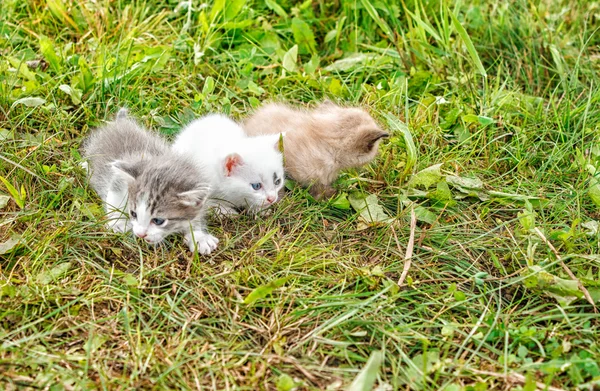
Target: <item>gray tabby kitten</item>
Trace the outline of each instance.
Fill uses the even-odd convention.
[[[83,153],[89,162],[89,179],[92,186],[105,203],[109,228],[116,231],[125,232],[132,229],[135,235],[153,244],[159,243],[169,234],[177,232],[182,233],[191,251],[197,250],[200,254],[208,254],[217,247],[218,239],[206,232],[204,223],[205,205],[210,190],[205,175],[193,161],[171,151],[170,146],[161,137],[144,129],[128,116],[126,109],[121,109],[115,120],[96,130],[83,143]]]

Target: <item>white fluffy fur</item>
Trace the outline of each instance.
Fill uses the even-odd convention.
[[[177,137],[173,145],[175,151],[191,155],[198,163],[207,168],[211,176],[211,186],[213,190],[210,197],[213,206],[218,206],[224,213],[234,213],[236,208],[245,208],[256,211],[266,208],[277,201],[279,190],[283,187],[284,179],[283,158],[277,147],[280,134],[252,137],[247,136],[239,125],[223,115],[213,114],[201,118],[192,122],[183,129]],[[260,184],[260,189],[254,189],[251,184]]]

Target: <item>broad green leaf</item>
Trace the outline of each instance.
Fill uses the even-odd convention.
[[[494,123],[494,119],[489,117],[483,116],[479,115],[481,116],[477,116],[478,122],[482,125],[488,125]]]
[[[226,21],[229,21],[237,17],[240,12],[245,4],[247,0],[228,0],[225,2],[226,6],[224,15]]]
[[[265,0],[265,3],[268,8],[272,10],[278,15],[282,17],[287,19],[288,16],[284,9],[278,4],[276,0]]]
[[[420,389],[422,386],[426,376],[439,368],[441,364],[438,350],[427,351],[425,354],[419,354],[412,358],[408,364],[406,374],[409,380],[409,384],[416,389]]]
[[[83,56],[81,56],[78,61],[78,65],[81,73],[80,86],[84,93],[88,92],[93,86],[95,81],[95,78],[89,66]]]
[[[521,225],[524,230],[529,231],[534,229],[535,227],[535,213],[532,209],[530,204],[528,204],[526,209],[525,209],[521,212],[518,213],[517,216]]]
[[[410,188],[421,186],[427,189],[431,186],[435,185],[442,180],[441,168],[444,163],[440,163],[429,167],[422,170],[417,173],[410,178],[407,185]]]
[[[523,283],[527,288],[544,293],[554,298],[562,305],[567,305],[578,299],[583,298],[584,296],[583,292],[579,289],[577,281],[564,279],[555,276],[547,272],[537,265],[533,265],[524,270],[521,274],[526,277],[523,281]]]
[[[368,224],[377,223],[388,223],[394,220],[384,211],[384,210],[375,194],[371,194],[367,196],[358,192],[352,192],[348,198],[350,204],[360,215],[361,219]]]
[[[289,375],[282,373],[278,379],[276,386],[277,390],[278,391],[291,391],[296,386],[294,381]]]
[[[78,105],[81,103],[82,92],[80,90],[76,89],[64,84],[63,84],[59,86],[59,89],[69,95],[73,104]]]
[[[291,277],[283,277],[276,280],[270,282],[266,284],[260,286],[256,288],[244,299],[244,303],[250,305],[254,304],[257,301],[263,299],[268,295],[272,293],[275,289],[279,288],[285,284],[289,279]]]
[[[335,96],[342,96],[343,90],[341,81],[337,78],[333,77],[331,80],[328,87],[329,91]]]
[[[407,155],[406,163],[404,169],[404,176],[408,175],[412,170],[416,163],[418,155],[417,149],[415,145],[413,140],[412,135],[407,125],[400,121],[395,116],[390,113],[384,113],[384,117],[385,117],[389,127],[393,132],[398,131],[402,134],[406,150],[406,157]]]
[[[482,64],[477,52],[474,47],[473,43],[468,34],[454,13],[449,11],[450,16],[453,24],[459,35],[465,44],[468,52],[475,67],[478,73],[480,73],[483,77],[487,77],[486,71]]]
[[[482,181],[476,177],[462,177],[454,175],[446,175],[446,181],[458,190],[466,193],[472,190],[482,190],[484,185]]]
[[[47,37],[41,36],[39,40],[40,48],[41,53],[49,64],[52,69],[58,74],[61,70],[61,59],[56,53],[54,47],[54,43]]]
[[[13,235],[6,241],[2,243],[0,243],[0,255],[6,254],[11,252],[19,243],[21,239],[21,237],[17,235]]]
[[[22,76],[31,82],[35,83],[37,86],[36,74],[29,69],[25,62],[13,57],[7,56],[6,57],[12,66],[17,69],[18,74]]]
[[[284,69],[290,72],[296,72],[297,68],[298,46],[299,45],[294,45],[291,49],[286,52],[283,58],[282,64]]]
[[[593,183],[588,190],[588,194],[593,203],[598,207],[600,207],[600,185],[594,178]]]
[[[421,206],[416,206],[414,210],[415,211],[415,215],[418,221],[424,222],[428,224],[434,224],[437,219],[437,215],[429,210],[428,208]]]
[[[224,8],[226,3],[226,0],[214,0],[212,8],[210,13],[210,17],[211,21],[214,21]]]
[[[293,34],[295,43],[299,45],[300,53],[316,53],[316,44],[313,31],[307,23],[303,20],[295,16],[292,20],[291,27]]]
[[[331,202],[331,206],[335,207],[335,208],[343,210],[347,210],[350,209],[350,203],[347,197],[347,193],[341,193]]]
[[[64,274],[70,270],[72,266],[72,262],[64,262],[48,270],[43,271],[36,276],[36,281],[41,284],[45,285],[55,281],[62,277]]]
[[[17,100],[13,103],[11,107],[14,107],[20,104],[22,104],[28,107],[35,107],[40,106],[46,103],[46,100],[42,98],[38,97],[26,97]]]
[[[9,196],[4,195],[0,195],[0,209],[2,209],[6,207],[10,198]]]
[[[206,79],[202,90],[202,94],[206,97],[211,94],[214,90],[215,84],[214,78],[212,76],[208,76]]]
[[[427,193],[427,198],[431,199],[440,203],[445,204],[454,205],[455,203],[452,198],[452,193],[446,181],[442,180],[436,184],[436,190]]]
[[[372,390],[384,358],[382,351],[373,351],[370,356],[367,362],[363,368],[355,378],[346,391],[370,391]]]

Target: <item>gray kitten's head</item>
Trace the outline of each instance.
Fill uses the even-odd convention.
[[[208,184],[200,180],[203,176],[199,169],[191,162],[184,157],[170,154],[166,154],[146,160],[139,160],[134,162],[118,161],[113,162],[114,172],[128,185],[128,202],[127,207],[134,234],[150,243],[157,243],[161,241],[168,235],[175,232],[185,232],[190,230],[190,222],[200,216],[203,211],[209,192]]]

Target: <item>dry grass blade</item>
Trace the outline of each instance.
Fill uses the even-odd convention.
[[[413,255],[415,236],[416,224],[417,220],[416,215],[414,209],[414,205],[411,205],[411,210],[410,233],[409,240],[408,242],[404,259],[404,263],[403,270],[399,279],[397,283],[399,287],[402,286],[408,274],[409,270],[411,266],[411,259]],[[401,251],[398,239],[395,231],[393,226],[391,226],[397,246],[399,251]]]

